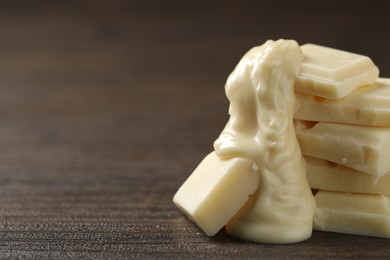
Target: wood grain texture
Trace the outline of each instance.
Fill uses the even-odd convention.
[[[188,259],[201,258],[214,259],[295,258],[384,258],[390,255],[390,240],[375,238],[318,232],[308,241],[293,245],[270,245],[247,243],[230,238],[222,231],[214,237],[207,237],[172,204],[174,193],[200,161],[212,148],[212,144],[226,123],[228,106],[223,87],[229,73],[246,50],[271,38],[293,38],[302,43],[313,42],[369,55],[381,69],[381,75],[390,77],[388,1],[383,1],[371,6],[326,5],[308,6],[302,1],[269,3],[222,1],[209,2],[99,1],[2,1],[0,5],[0,160],[0,258],[66,259],[169,258]]]

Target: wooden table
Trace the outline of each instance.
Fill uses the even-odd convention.
[[[228,119],[228,104],[223,88],[226,78],[244,52],[268,39],[292,38],[301,43],[312,42],[369,55],[381,69],[381,75],[390,77],[389,1],[371,1],[372,6],[354,4],[358,6],[319,4],[307,6],[301,1],[262,3],[246,1],[205,2],[101,1],[50,2],[11,1],[0,4],[0,258],[68,259],[73,258],[103,259],[116,258],[221,258],[383,258],[390,255],[390,240],[377,238],[317,232],[307,242],[291,245],[270,245],[247,243],[230,238],[222,231],[214,237],[208,237],[181,213],[172,203],[174,193],[200,161],[212,148],[212,144]]]

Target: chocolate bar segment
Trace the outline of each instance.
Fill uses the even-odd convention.
[[[341,99],[360,87],[374,82],[379,77],[379,70],[369,57],[362,55],[313,44],[306,44],[301,46],[304,56],[304,61],[301,65],[301,69],[296,79],[295,89],[305,93],[332,99]]]
[[[374,83],[356,90],[347,96],[339,100],[331,100],[295,91],[296,98],[299,104],[298,109],[294,116],[295,119],[314,121],[331,122],[354,124],[373,126],[390,127],[390,79],[386,78],[380,78]]]

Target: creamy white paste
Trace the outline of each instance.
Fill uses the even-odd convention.
[[[302,52],[297,43],[291,40],[279,40],[277,41],[268,41],[261,46],[251,49],[241,60],[229,77],[225,87],[227,96],[230,102],[229,112],[230,118],[224,130],[214,144],[215,151],[220,158],[228,158],[238,157],[252,159],[256,164],[260,180],[258,191],[250,197],[248,202],[226,226],[226,230],[231,236],[248,241],[267,243],[292,243],[304,240],[311,236],[312,230],[313,212],[316,205],[306,178],[306,166],[303,158],[294,132],[293,119],[295,100],[293,88],[295,78],[299,71],[303,56]]]

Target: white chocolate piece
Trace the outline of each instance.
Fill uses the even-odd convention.
[[[253,160],[257,166],[260,177],[260,185],[258,190],[234,218],[227,224],[226,229],[229,235],[248,241],[266,243],[295,243],[309,238],[312,233],[312,222],[315,203],[306,176],[305,164],[295,135],[293,123],[293,110],[295,102],[294,93],[294,81],[300,67],[303,56],[298,44],[294,41],[279,40],[274,42],[269,40],[263,45],[252,49],[243,57],[228,79],[225,88],[230,104],[229,112],[230,118],[224,130],[214,144],[215,151],[221,157],[244,157]]]
[[[254,193],[258,187],[259,179],[256,169],[253,163],[250,159],[240,158],[235,158],[223,160],[218,157],[215,152],[211,152],[199,165],[179,189],[173,199],[174,203],[209,236],[215,235],[239,210],[247,201],[250,194]]]
[[[312,121],[333,122],[346,123],[362,125],[375,126],[390,127],[390,79],[380,78],[373,84],[359,88],[347,96],[339,100],[332,100],[297,92],[295,93],[299,107],[298,111],[294,114],[294,118],[296,119]]]
[[[390,147],[390,128],[374,127],[320,122],[311,127],[304,125],[308,122],[296,121],[295,124],[296,134],[303,154],[337,163],[366,173],[378,176],[382,176],[390,171],[390,161],[388,158],[388,147]]]
[[[306,156],[305,158],[307,163],[307,176],[311,189],[322,190],[344,192],[363,193],[383,195],[390,195],[390,173],[385,174],[384,176],[380,177],[357,171],[351,168],[347,167],[324,160]]]
[[[301,66],[301,70],[296,80],[295,89],[306,93],[331,99],[339,99],[346,96],[356,89],[364,85],[372,83],[379,77],[379,70],[369,57],[344,51],[321,46],[312,44],[306,44],[301,46],[304,56],[304,60]]]
[[[335,192],[319,191],[315,196],[317,206],[314,213],[314,229],[317,230],[334,232],[361,235],[390,238],[390,204],[389,197],[384,195],[377,195]]]

